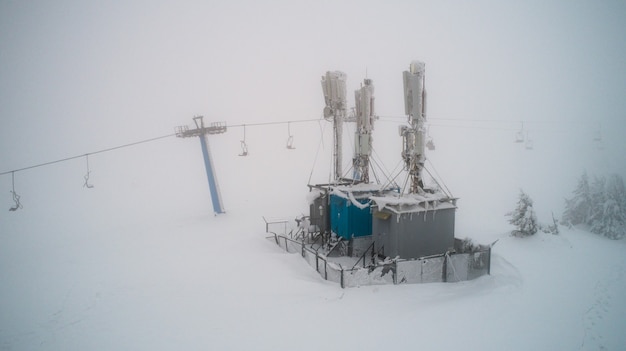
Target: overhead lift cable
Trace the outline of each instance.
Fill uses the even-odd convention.
[[[2,175],[23,171],[31,169],[45,166],[63,162],[75,159],[84,157],[88,155],[103,153],[140,144],[154,141],[166,138],[175,136],[175,134],[170,134],[152,138],[143,140],[118,146],[113,147],[92,152],[86,154],[82,154],[52,161],[42,163],[29,166],[0,173]]]

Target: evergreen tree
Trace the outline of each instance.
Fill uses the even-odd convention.
[[[595,177],[590,187],[591,209],[590,214],[586,222],[587,225],[592,226],[597,222],[601,222],[604,215],[604,204],[607,198],[605,192],[606,179],[601,176],[599,177]]]
[[[520,192],[517,208],[506,215],[510,217],[509,222],[518,228],[512,232],[513,235],[518,236],[527,236],[535,234],[538,230],[538,225],[535,213],[533,209],[533,200],[521,189]]]
[[[605,186],[606,190],[605,191],[607,198],[613,199],[617,202],[622,206],[626,203],[626,188],[623,181],[622,177],[616,174],[612,174],[607,180]]]
[[[626,235],[626,190],[622,178],[618,175],[613,175],[606,180],[603,179],[594,184],[598,189],[594,189],[595,200],[594,207],[594,215],[589,224],[592,232],[599,234],[612,239],[620,239]],[[600,186],[602,188],[600,193]]]
[[[587,223],[591,216],[593,204],[592,203],[591,193],[588,176],[585,170],[578,182],[577,188],[574,191],[574,196],[570,199],[566,199],[565,210],[563,214],[562,223],[563,224],[575,225]]]
[[[595,177],[590,185],[586,171],[581,177],[571,199],[566,199],[566,207],[563,216],[562,223],[566,223],[572,225],[584,225],[588,227],[591,232],[613,239],[619,239],[626,236],[626,188],[623,180],[621,176],[614,174],[607,178],[603,177]]]

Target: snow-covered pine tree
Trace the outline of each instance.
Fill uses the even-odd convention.
[[[538,230],[537,218],[533,209],[533,200],[521,189],[516,210],[506,214],[510,217],[509,222],[518,228],[512,232],[513,235],[518,236],[529,236],[535,234]]]
[[[594,205],[594,215],[590,223],[590,228],[592,232],[602,235],[611,239],[622,239],[626,234],[626,189],[622,178],[618,175],[612,175],[606,180],[602,179],[594,183],[594,197],[596,201]],[[602,191],[600,193],[600,187],[602,187]]]
[[[575,225],[587,223],[591,216],[593,203],[592,202],[591,194],[588,175],[585,171],[579,180],[576,188],[574,191],[574,196],[570,199],[565,199],[565,209],[561,223],[565,225]]]

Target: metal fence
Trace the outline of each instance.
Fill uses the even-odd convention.
[[[300,253],[307,263],[317,271],[323,279],[339,283],[342,288],[372,285],[395,284],[405,284],[441,282],[455,282],[474,279],[490,273],[490,264],[491,248],[487,246],[481,246],[471,252],[459,253],[448,253],[411,260],[397,260],[389,262],[381,262],[377,265],[350,268],[333,261],[302,241],[297,241],[282,235],[273,234],[275,243],[289,253]]]

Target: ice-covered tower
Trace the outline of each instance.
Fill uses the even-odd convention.
[[[364,83],[360,89],[355,91],[356,119],[357,126],[355,134],[355,152],[353,160],[354,179],[365,183],[369,183],[369,158],[371,154],[372,144],[372,134],[374,118],[374,87],[371,79],[365,79]]]
[[[334,140],[334,168],[335,180],[339,180],[342,176],[342,146],[343,120],[345,119],[347,107],[346,100],[346,74],[339,71],[328,71],[322,78],[321,82],[326,105],[324,109],[324,118],[333,120]]]
[[[423,190],[422,171],[426,159],[425,154],[425,132],[426,110],[426,93],[424,85],[425,63],[418,61],[411,62],[409,71],[404,71],[403,73],[405,112],[408,117],[409,126],[400,126],[400,134],[403,139],[403,147],[402,156],[405,163],[405,169],[409,172],[410,180],[410,193],[417,193]]]

